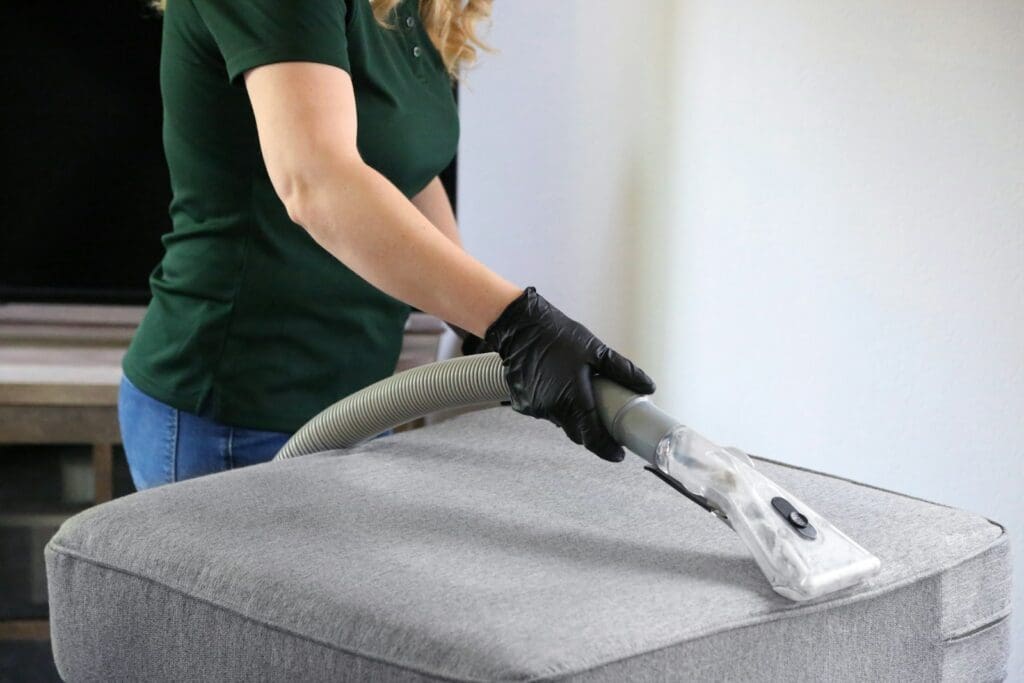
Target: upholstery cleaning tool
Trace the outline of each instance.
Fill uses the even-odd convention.
[[[601,419],[615,440],[647,462],[647,469],[678,492],[716,516],[740,536],[773,589],[782,596],[797,601],[811,600],[851,586],[877,573],[881,561],[846,536],[806,504],[759,472],[748,455],[737,449],[717,446],[657,407],[648,396],[636,394],[609,380],[595,375],[593,383]],[[437,410],[509,400],[509,391],[498,353],[485,353],[446,360],[410,369],[370,385],[322,411],[292,436],[275,457],[275,461],[328,450],[349,448],[388,429]]]

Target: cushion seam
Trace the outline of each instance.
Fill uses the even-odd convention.
[[[348,655],[382,663],[442,681],[448,681],[454,683],[485,683],[484,679],[468,678],[457,678],[423,669],[407,664],[391,660],[383,656],[367,654],[318,639],[269,622],[242,613],[233,608],[219,604],[209,599],[195,595],[148,576],[94,559],[58,544],[51,540],[46,547],[55,553],[104,569],[149,582],[186,598],[197,601],[268,629]]]
[[[1011,616],[1011,611],[1008,607],[990,617],[986,617],[977,620],[958,633],[943,637],[942,644],[953,644],[982,632],[1007,620]]]

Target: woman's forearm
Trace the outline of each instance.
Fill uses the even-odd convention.
[[[486,267],[443,234],[383,175],[359,160],[351,159],[327,165],[315,180],[293,187],[286,205],[293,220],[304,227],[319,244],[360,276],[389,295],[482,337],[486,329],[523,290]]]
[[[439,177],[435,177],[424,189],[410,199],[413,204],[431,223],[435,227],[450,240],[464,248],[454,212],[446,191]]]

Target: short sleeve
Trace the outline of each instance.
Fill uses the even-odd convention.
[[[289,61],[306,61],[335,65],[349,72],[350,67],[346,34],[346,0],[192,0],[197,10],[213,37],[224,59],[229,80],[236,85],[245,71],[260,65]]]

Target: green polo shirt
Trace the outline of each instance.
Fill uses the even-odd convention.
[[[458,139],[458,119],[449,77],[420,20],[417,0],[405,0],[398,6],[393,29],[382,28],[373,17],[369,0],[169,0],[163,23],[160,81],[164,107],[163,140],[174,195],[169,208],[173,230],[164,236],[165,255],[150,277],[152,300],[122,364],[126,377],[145,393],[178,409],[205,415],[230,426],[292,432],[331,403],[394,372],[410,307],[373,287],[315,243],[303,228],[292,222],[268,179],[242,74],[254,66],[283,61],[312,61],[345,69],[353,80],[358,120],[358,148],[364,160],[412,198],[452,160]]]

